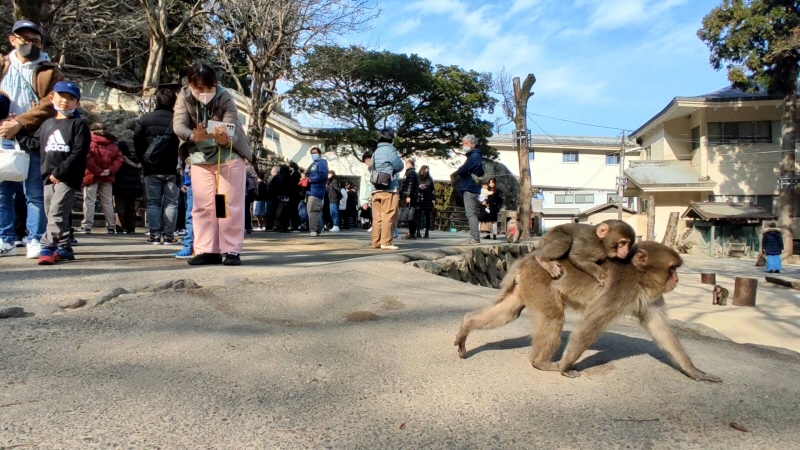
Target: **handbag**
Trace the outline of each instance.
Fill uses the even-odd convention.
[[[306,177],[301,179],[298,184],[301,188],[306,188],[309,186],[310,180],[310,179]]]
[[[398,220],[401,222],[411,222],[415,220],[415,214],[416,212],[415,207],[401,207]]]
[[[170,151],[171,145],[176,136],[173,131],[172,125],[171,124],[164,134],[154,138],[144,153],[142,158],[144,163],[149,164],[157,164],[160,160],[168,155]]]
[[[384,172],[377,171],[375,167],[375,159],[373,156],[371,167],[370,181],[377,190],[389,189],[388,188],[392,181],[392,174]]]
[[[21,149],[17,141],[13,140],[13,149],[9,149],[3,148],[0,152],[0,181],[22,182],[27,179],[30,162],[30,155]]]

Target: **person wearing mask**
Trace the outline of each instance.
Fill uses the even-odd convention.
[[[230,266],[240,266],[244,238],[245,174],[245,161],[252,159],[252,153],[247,136],[239,120],[239,113],[233,97],[224,87],[218,85],[216,71],[210,66],[203,63],[192,67],[188,74],[188,85],[182,88],[175,106],[173,129],[180,141],[181,151],[188,154],[193,195],[193,220],[195,257],[189,260],[190,265],[224,264]],[[224,125],[218,125],[211,129],[206,126],[211,120],[233,125],[233,136],[229,136]]]
[[[323,228],[322,217],[322,210],[326,194],[328,175],[328,168],[327,161],[321,158],[321,150],[317,147],[313,147],[311,150],[312,163],[306,171],[309,187],[307,209],[309,217],[309,227],[311,236],[320,236]]]
[[[119,232],[123,232],[130,235],[135,233],[136,223],[137,219],[136,214],[136,200],[143,196],[144,192],[141,176],[141,166],[138,159],[125,142],[118,142],[118,146],[123,157],[123,163],[116,175],[112,188],[116,213],[118,217],[120,225]]]
[[[497,187],[495,178],[491,178],[487,184],[489,195],[481,203],[481,211],[479,214],[479,218],[481,225],[481,231],[488,233],[484,238],[496,240],[498,215],[503,203],[502,193]]]
[[[370,180],[370,168],[371,166],[373,153],[370,151],[366,151],[362,157],[362,161],[368,169],[361,177],[359,184],[359,197],[358,201],[361,218],[366,219],[370,224],[368,231],[372,232],[371,220],[372,222],[372,214],[371,207],[373,186]]]
[[[395,250],[399,249],[393,243],[394,231],[397,220],[399,198],[398,193],[399,188],[398,175],[403,169],[404,165],[392,143],[395,137],[394,130],[384,129],[379,132],[378,145],[372,159],[371,171],[376,173],[379,179],[388,179],[387,184],[373,185],[372,205],[373,209],[372,248],[387,250]]]
[[[82,227],[79,231],[84,234],[90,234],[94,224],[95,206],[98,196],[106,222],[107,234],[116,234],[114,207],[113,202],[113,184],[116,174],[124,163],[124,158],[117,144],[117,138],[107,130],[107,126],[103,123],[95,123],[90,126],[91,142],[86,163],[86,169],[83,181],[83,216]]]
[[[342,197],[341,188],[337,177],[335,171],[329,169],[328,176],[327,192],[332,225],[330,231],[333,232],[340,232],[339,211],[339,203]]]
[[[480,205],[478,198],[481,192],[481,185],[477,183],[473,177],[482,177],[484,173],[482,162],[482,155],[480,150],[477,146],[477,138],[473,135],[466,135],[462,141],[462,149],[466,155],[466,160],[455,173],[460,178],[459,191],[463,198],[466,218],[468,219],[471,237],[463,245],[474,245],[480,243],[479,215]]]
[[[176,95],[168,89],[161,89],[156,92],[156,109],[144,115],[134,122],[134,146],[137,157],[143,166],[147,203],[147,218],[151,234],[146,242],[157,245],[178,243],[175,234],[178,216],[178,205],[180,193],[177,170],[179,142],[177,136],[171,139],[165,153],[149,160],[144,156],[153,140],[167,134],[174,117],[173,110],[177,100]]]
[[[42,52],[44,38],[41,29],[32,21],[22,20],[14,23],[8,40],[13,50],[3,58],[0,68],[0,91],[6,93],[9,99],[8,116],[0,122],[0,139],[4,147],[20,133],[33,137],[45,121],[56,116],[56,110],[49,96],[57,82],[64,80],[64,76],[51,61],[47,53]],[[0,257],[16,255],[15,206],[14,198],[18,187],[21,183],[27,206],[27,258],[38,259],[41,251],[41,240],[47,225],[44,203],[44,185],[41,175],[41,153],[20,144],[21,148],[31,156],[27,177],[22,183],[4,181],[0,183]]]
[[[429,171],[429,166],[423,165],[419,171],[419,206],[417,210],[417,216],[418,228],[417,235],[419,238],[422,220],[425,224],[425,232],[422,238],[429,239],[429,232],[432,227],[432,213],[434,209],[436,197],[434,183]]]
[[[418,208],[419,180],[415,167],[415,160],[411,158],[405,162],[405,174],[400,192],[400,201],[403,206],[408,207],[415,208],[415,217],[408,222],[409,232],[403,236],[403,239],[417,239],[417,233],[416,208]]]

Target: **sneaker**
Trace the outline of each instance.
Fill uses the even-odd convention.
[[[161,237],[159,236],[149,236],[146,242],[155,245],[161,245]]]
[[[116,229],[114,228],[109,228],[108,227],[107,232],[109,235],[113,235],[116,234]]]
[[[123,232],[127,235],[131,235],[135,234],[135,231],[131,230],[127,230]]]
[[[26,246],[26,240],[24,237],[23,239],[19,239],[14,241],[14,246],[17,248],[22,248]]]
[[[473,238],[471,238],[461,244],[462,245],[476,245],[480,244],[480,240],[477,240]]]
[[[41,245],[38,240],[32,239],[27,245],[27,259],[38,259],[40,255],[41,251]]]
[[[54,253],[50,248],[45,248],[41,250],[40,255],[38,259],[38,265],[53,265],[55,262]]]
[[[88,235],[92,234],[92,230],[89,228],[81,227],[77,232],[82,234],[86,234]]]
[[[411,233],[407,233],[402,236],[402,239],[412,240],[416,240],[417,238],[417,236],[415,235],[409,234]]]
[[[166,245],[174,245],[179,243],[180,241],[173,237],[172,238],[168,237],[167,237],[163,239],[163,244]]]
[[[336,226],[335,226],[330,229],[331,232],[338,232],[340,231],[340,227]]]
[[[63,261],[74,261],[75,257],[74,253],[71,249],[63,247],[59,247],[54,253],[54,258],[56,262]]]
[[[3,243],[1,244],[0,245],[0,257],[7,256],[12,256],[16,255],[17,249],[15,245],[7,243]]]
[[[380,248],[382,250],[397,250],[400,248],[394,245],[381,245]]]
[[[225,259],[223,263],[223,265],[228,266],[240,266],[241,264],[241,260],[239,254],[235,253],[227,253]]]
[[[69,237],[69,241],[72,246],[78,245],[78,241],[73,237],[71,237],[70,239]]]
[[[372,229],[374,228],[371,227],[366,231],[371,232],[372,232]]]
[[[222,255],[215,253],[200,253],[193,258],[188,261],[188,264],[193,266],[200,265],[215,265],[222,264]]]
[[[184,248],[178,252],[177,252],[172,255],[177,259],[190,259],[193,257],[193,253],[192,249],[188,248]]]
[[[183,229],[176,231],[175,235],[178,236],[185,236],[187,234],[187,230]]]

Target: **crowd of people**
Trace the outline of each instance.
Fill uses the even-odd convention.
[[[218,81],[214,68],[200,62],[189,70],[186,84],[178,93],[162,88],[155,93],[155,109],[131,122],[132,146],[118,139],[104,123],[91,123],[79,113],[81,94],[78,84],[68,81],[43,50],[43,31],[29,20],[14,23],[9,40],[14,49],[4,57],[0,81],[0,140],[12,172],[20,161],[29,161],[16,177],[6,177],[0,184],[0,256],[13,256],[21,245],[27,248],[27,257],[43,265],[74,259],[75,234],[92,234],[95,229],[95,210],[98,200],[108,234],[135,234],[137,222],[136,201],[146,197],[147,243],[183,245],[173,256],[194,265],[240,265],[245,233],[256,231],[284,232],[307,231],[313,236],[355,228],[370,229],[372,248],[394,250],[401,214],[408,227],[403,239],[428,238],[437,201],[429,166],[422,166],[417,173],[415,159],[402,160],[393,144],[395,136],[391,129],[381,130],[376,150],[361,157],[367,171],[357,184],[352,180],[340,180],[316,146],[310,150],[312,164],[303,170],[294,162],[271,168],[270,174],[260,174],[232,96]],[[471,232],[470,244],[480,243],[479,224],[491,223],[502,201],[491,180],[483,196],[477,178],[483,176],[482,159],[475,136],[465,136],[463,144],[468,159],[457,171]],[[73,229],[73,202],[82,196],[82,218],[79,229]],[[497,232],[488,225],[487,234]]]

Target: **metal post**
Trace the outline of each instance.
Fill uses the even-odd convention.
[[[618,183],[618,220],[622,220],[623,215],[622,204],[624,189],[623,183],[624,167],[624,157],[625,153],[624,149],[625,135],[625,130],[622,133],[622,138],[620,148],[619,172]]]

